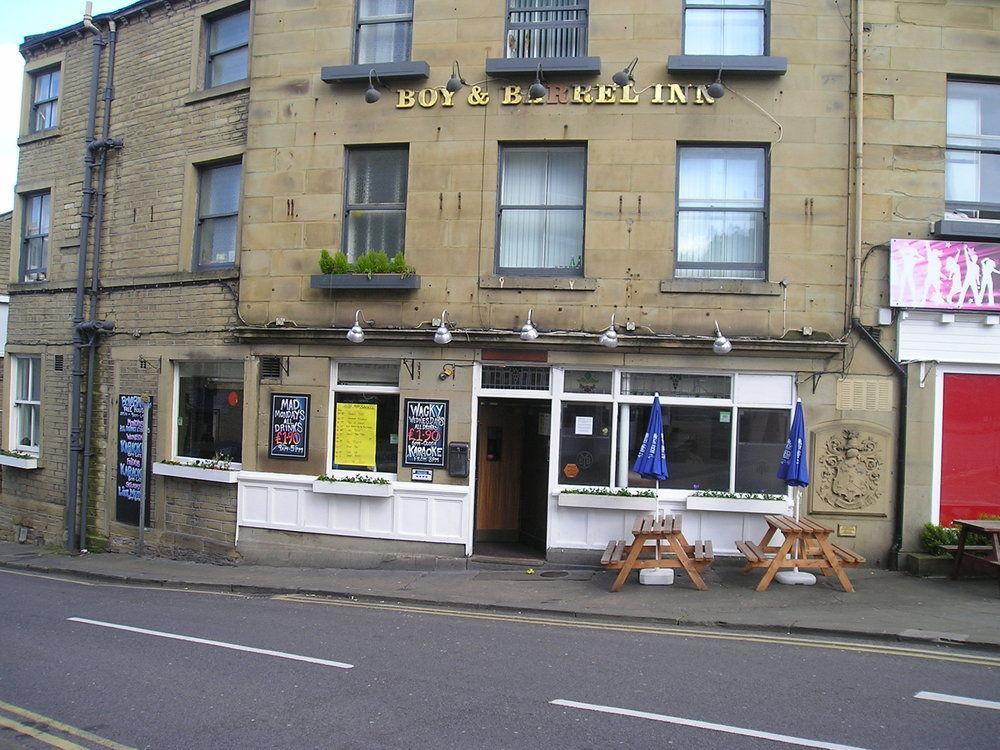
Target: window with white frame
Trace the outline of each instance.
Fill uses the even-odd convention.
[[[762,399],[759,384],[752,390],[739,388],[739,375],[569,369],[563,370],[558,394],[559,414],[557,483],[561,485],[654,488],[657,482],[640,477],[631,471],[649,421],[654,395],[660,397],[669,478],[658,483],[661,489],[783,493],[787,490],[776,476],[790,422],[790,378],[782,375],[764,379],[773,383],[773,391]]]
[[[40,191],[23,196],[22,240],[20,257],[21,273],[21,280],[25,282],[43,281],[47,279],[47,269],[51,212],[51,193],[47,191]]]
[[[59,100],[61,76],[61,70],[58,66],[31,73],[32,97],[29,118],[29,132],[36,133],[52,129],[59,125]]]
[[[225,11],[218,15],[211,16],[206,19],[207,29],[207,38],[205,68],[205,87],[210,88],[247,79],[248,77],[250,11],[248,7],[242,6],[234,11]]]
[[[41,424],[40,419],[41,395],[41,356],[23,355],[15,355],[12,360],[14,381],[12,391],[12,449],[30,453],[39,453]]]
[[[506,35],[506,58],[560,58],[586,56],[587,52],[588,18],[588,0],[507,0]]]
[[[177,412],[175,453],[178,458],[238,463],[242,462],[243,422],[244,367],[242,362],[220,361],[201,361],[197,362],[179,362],[176,366],[176,404]]]
[[[583,275],[586,162],[586,148],[582,145],[507,145],[500,148],[500,186],[497,227],[496,273],[501,274],[524,275]]]
[[[765,279],[767,265],[767,156],[765,148],[756,146],[678,146],[676,246],[675,277]]]
[[[332,366],[331,383],[332,425],[331,470],[338,471],[369,472],[390,475],[397,473],[399,447],[400,391],[398,362],[334,362]]]
[[[195,270],[202,270],[232,267],[236,260],[239,207],[242,164],[238,162],[203,165],[198,168],[198,208],[194,266]]]
[[[733,55],[758,56],[767,54],[768,42],[768,20],[769,0],[684,0],[683,50],[685,55]]]
[[[954,218],[985,219],[1000,220],[1000,82],[950,80],[947,85],[947,135],[945,200],[947,214]]]
[[[409,61],[411,53],[413,14],[413,0],[357,0],[355,32],[355,64],[370,64]]]
[[[346,150],[347,183],[345,199],[344,254],[353,262],[366,253],[381,250],[390,258],[404,251],[408,170],[408,145],[391,145],[386,146],[353,146]]]

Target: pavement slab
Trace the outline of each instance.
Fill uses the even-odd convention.
[[[11,543],[0,543],[0,567],[128,584],[227,591],[251,595],[308,594],[588,617],[615,618],[680,625],[846,635],[904,640],[957,643],[1000,650],[1000,596],[994,579],[932,579],[876,569],[855,569],[849,572],[857,592],[850,594],[841,591],[833,579],[819,578],[815,586],[785,586],[775,583],[764,593],[753,590],[761,574],[742,575],[740,567],[719,563],[705,573],[708,592],[697,591],[682,573],[673,586],[639,586],[635,575],[619,593],[608,591],[615,572],[548,566],[528,572],[529,568],[474,568],[456,571],[356,570],[248,565],[224,566],[121,554],[69,555]]]

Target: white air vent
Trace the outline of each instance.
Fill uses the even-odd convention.
[[[891,411],[893,407],[892,390],[892,381],[888,379],[858,378],[851,378],[837,379],[837,409],[848,411]]]

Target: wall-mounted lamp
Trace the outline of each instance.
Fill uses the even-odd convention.
[[[601,333],[599,337],[599,343],[608,348],[614,348],[618,346],[619,338],[615,326],[615,314],[613,313],[611,317],[611,324],[608,329]]]
[[[449,79],[446,84],[446,90],[452,93],[455,93],[462,89],[467,83],[462,76],[458,61],[454,61],[451,77]]]
[[[718,355],[726,355],[732,351],[732,342],[722,334],[717,320],[715,323],[716,337],[713,343],[713,352]]]
[[[706,90],[709,96],[715,99],[719,99],[725,96],[726,90],[724,85],[721,80],[722,71],[721,67],[715,81],[708,86]]]
[[[634,83],[634,70],[638,62],[638,58],[636,57],[623,69],[615,73],[612,77],[613,83],[622,88],[631,83]]]
[[[364,95],[365,101],[370,104],[376,103],[380,100],[382,95],[377,86],[384,86],[375,70],[371,69],[369,75],[369,86]]]
[[[547,88],[542,81],[542,75],[541,64],[539,64],[536,71],[536,81],[529,87],[528,94],[528,100],[536,100],[546,97],[548,92]]]
[[[539,333],[533,323],[532,318],[533,309],[529,309],[526,323],[521,327],[520,338],[522,341],[529,342],[538,338]]]
[[[365,334],[361,324],[362,316],[362,312],[360,309],[356,311],[355,322],[346,335],[347,340],[352,343],[357,344],[363,343],[365,339]],[[365,320],[365,323],[369,325],[373,325],[375,321]]]
[[[434,335],[434,340],[437,345],[448,345],[452,340],[452,335],[448,327],[448,312],[446,308],[442,313],[439,325]]]

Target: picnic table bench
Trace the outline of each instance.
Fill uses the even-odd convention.
[[[766,568],[765,573],[757,587],[756,591],[765,591],[779,570],[795,568],[816,569],[824,576],[835,575],[846,592],[853,592],[853,588],[844,571],[844,566],[856,566],[864,563],[865,559],[857,553],[828,541],[832,530],[810,519],[796,519],[781,515],[764,515],[768,528],[760,542],[736,541],[737,549],[749,560],[743,570],[744,575],[757,568]],[[780,545],[772,544],[773,537],[780,531],[784,539]]]
[[[700,574],[714,559],[711,541],[698,540],[690,545],[681,532],[681,516],[668,515],[658,518],[651,515],[644,515],[637,518],[632,530],[633,539],[630,544],[623,540],[613,540],[609,542],[601,559],[602,566],[620,572],[611,586],[611,592],[619,591],[631,571],[646,568],[682,568],[687,572],[696,588],[703,591],[708,589]]]
[[[955,555],[955,565],[951,576],[954,580],[958,578],[964,563],[971,562],[984,565],[992,566],[1000,578],[1000,521],[994,520],[956,520],[952,522],[960,528],[957,546],[945,546],[945,549],[954,549]],[[967,545],[966,540],[969,532],[975,532],[985,535],[988,541],[988,545]]]

